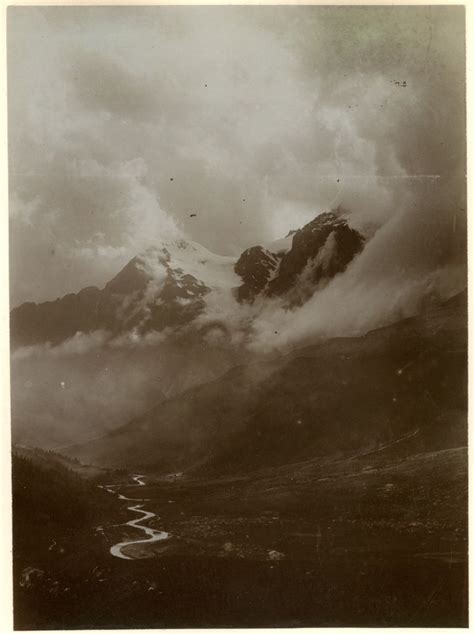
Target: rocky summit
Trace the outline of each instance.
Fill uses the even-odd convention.
[[[364,248],[364,238],[360,233],[350,227],[341,210],[336,210],[319,215],[301,229],[291,232],[288,237],[292,236],[291,247],[285,251],[273,252],[260,246],[249,248],[240,257],[234,269],[241,276],[243,283],[238,290],[238,301],[253,301],[257,295],[262,294],[266,296],[286,296],[290,305],[300,304],[307,300],[322,285],[344,270],[356,255]]]

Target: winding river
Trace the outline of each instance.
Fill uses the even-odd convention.
[[[124,541],[114,545],[110,549],[110,554],[121,559],[134,559],[123,553],[123,549],[129,546],[138,544],[151,543],[167,539],[170,535],[166,532],[153,529],[146,526],[142,526],[141,523],[157,516],[154,512],[143,510],[143,504],[135,504],[126,508],[131,512],[140,514],[142,516],[125,523],[124,526],[129,526],[142,531],[148,536],[143,539]],[[136,486],[145,486],[143,479],[146,476],[140,475],[135,475],[131,478],[136,482]],[[141,498],[130,498],[118,493],[119,499],[137,502],[143,502],[148,500]],[[106,485],[101,487],[111,493],[116,493],[115,489],[124,485]]]

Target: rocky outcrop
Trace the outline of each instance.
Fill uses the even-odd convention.
[[[239,301],[253,301],[258,294],[262,293],[274,273],[278,267],[281,257],[271,252],[260,246],[255,246],[245,250],[239,258],[234,268],[235,272],[241,277],[244,283],[237,290],[237,296]]]
[[[316,286],[325,280],[331,279],[337,274],[343,271],[351,261],[363,249],[364,239],[356,230],[350,228],[346,219],[334,211],[322,214],[294,233],[291,249],[281,259],[277,274],[269,283],[265,293],[269,296],[281,296],[289,293],[297,301],[301,301],[314,291]]]

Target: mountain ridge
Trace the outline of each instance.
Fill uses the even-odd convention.
[[[257,298],[282,297],[288,308],[303,303],[325,283],[342,271],[363,248],[364,238],[350,226],[340,210],[322,213],[302,228],[291,232],[284,238],[266,246],[259,245],[247,248],[238,259],[214,254],[197,243],[182,239],[150,247],[130,260],[102,289],[91,286],[52,301],[39,303],[27,302],[12,309],[10,316],[12,348],[49,342],[56,346],[79,332],[87,334],[97,330],[104,330],[115,336],[128,332],[142,334],[178,328],[192,323],[206,309],[209,293],[216,292],[224,299],[250,304]]]

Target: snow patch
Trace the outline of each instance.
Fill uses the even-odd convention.
[[[172,272],[191,275],[210,289],[230,289],[240,283],[238,276],[234,273],[234,267],[235,259],[230,256],[220,256],[212,253],[202,246],[192,241],[179,240],[171,242],[163,242],[158,246],[150,248],[141,256],[141,260],[146,260],[151,271],[156,271],[158,278],[160,274],[160,263],[166,262],[166,268]]]

